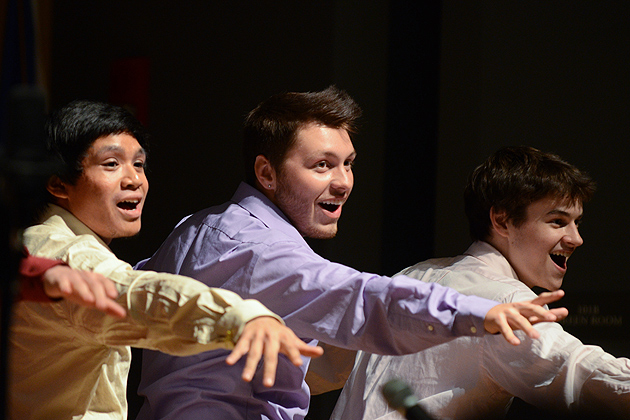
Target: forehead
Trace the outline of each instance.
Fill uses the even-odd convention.
[[[146,153],[137,140],[132,136],[126,133],[122,133],[120,134],[109,135],[100,137],[93,142],[87,152],[87,157],[97,157],[108,152],[129,153],[136,155],[145,155]]]
[[[549,196],[533,202],[527,206],[526,213],[529,218],[543,217],[546,215],[565,215],[569,217],[576,218],[581,217],[583,209],[581,202],[574,202],[566,197],[561,197]]]
[[[330,155],[337,156],[344,159],[351,155],[356,154],[348,132],[344,129],[340,128],[333,128],[317,124],[308,124],[297,131],[295,144],[287,151],[287,156],[294,154],[299,154],[307,156]]]

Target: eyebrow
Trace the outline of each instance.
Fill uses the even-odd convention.
[[[549,215],[559,215],[567,217],[571,217],[571,214],[568,212],[563,210],[557,209],[553,209],[546,214]],[[576,219],[578,219],[582,217],[583,216],[583,212],[581,212],[581,213],[577,215]]]
[[[95,155],[100,156],[98,155],[104,154],[110,152],[120,152],[123,150],[121,146],[115,145],[109,145],[103,147],[96,151]],[[135,154],[136,157],[141,156],[146,156],[146,152],[144,148],[140,147]]]
[[[326,151],[320,152],[322,151],[317,151],[313,153],[310,156],[311,159],[319,159],[321,155],[325,155],[323,156],[327,158],[334,157],[332,158],[336,158],[339,156],[335,153],[330,151]],[[343,159],[344,160],[348,159],[349,158],[356,158],[357,152],[353,151],[350,155]]]

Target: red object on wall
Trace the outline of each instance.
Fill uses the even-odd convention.
[[[150,60],[146,57],[133,57],[115,60],[111,66],[109,99],[110,103],[124,107],[130,111],[144,126],[148,126],[149,120],[149,99],[150,77]]]

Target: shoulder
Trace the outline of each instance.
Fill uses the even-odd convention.
[[[234,202],[227,202],[221,205],[208,208],[191,215],[181,221],[171,235],[181,241],[194,241],[202,238],[204,240],[226,241],[251,244],[271,245],[281,242],[304,242],[294,227],[282,220],[270,220],[243,207],[239,204]]]
[[[432,259],[418,263],[402,271],[401,274],[424,281],[435,282],[454,289],[463,294],[474,295],[501,302],[508,302],[518,300],[534,299],[536,295],[526,286],[518,280],[498,274],[485,264],[474,257],[467,255],[461,255],[456,257]]]
[[[112,251],[93,235],[89,234],[76,234],[63,223],[52,219],[59,216],[53,216],[44,223],[30,227],[24,231],[24,244],[31,254],[41,257],[63,260],[73,268],[94,271],[107,275],[120,270],[126,271],[132,269],[129,264],[117,258]]]
[[[24,244],[32,255],[49,258],[62,258],[63,249],[70,244],[78,239],[78,238],[66,224],[60,216],[50,216],[45,222],[31,226],[24,231],[23,238]]]
[[[222,205],[205,209],[189,216],[181,221],[145,266],[144,269],[173,272],[194,277],[198,274],[196,270],[214,269],[220,266],[224,271],[231,267],[236,271],[237,265],[242,267],[254,265],[265,254],[271,259],[296,253],[302,247],[306,247],[304,240],[297,234],[293,237],[280,228],[266,222],[235,202],[229,202]]]
[[[445,286],[450,287],[465,295],[474,295],[503,303],[526,300],[530,300],[536,298],[535,293],[520,281],[508,278],[498,279],[488,277],[484,274],[474,271],[458,270],[454,270],[445,275],[441,282]]]

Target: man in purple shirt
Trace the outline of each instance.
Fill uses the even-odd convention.
[[[555,320],[567,315],[565,309],[545,311],[540,305],[559,299],[563,292],[548,293],[533,301],[498,305],[482,298],[461,295],[450,289],[400,276],[392,278],[362,272],[324,259],[311,250],[303,238],[331,238],[335,236],[342,208],[353,187],[352,167],[356,155],[350,136],[361,109],[344,91],[331,87],[321,92],[278,94],[263,102],[250,113],[245,122],[244,145],[247,182],[240,185],[230,202],[195,213],[182,221],[147,264],[146,269],[171,272],[193,277],[209,285],[229,289],[246,298],[256,298],[284,318],[287,325],[306,341],[319,340],[336,346],[382,354],[408,354],[459,336],[501,332],[512,345],[520,343],[511,329],[522,329],[534,339],[538,335],[529,322]],[[283,360],[279,361],[276,384],[267,388],[255,377],[251,383],[242,382],[239,364],[229,366],[225,364],[226,351],[217,350],[182,359],[145,350],[139,391],[146,399],[138,419],[302,419],[308,410],[309,392],[304,380],[308,359],[300,369]],[[477,274],[465,272],[439,275],[473,276]]]

